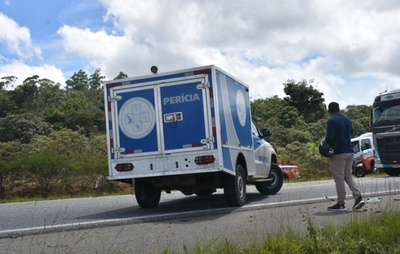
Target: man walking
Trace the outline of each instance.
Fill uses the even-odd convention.
[[[345,183],[347,184],[352,192],[355,201],[353,209],[359,209],[363,207],[365,203],[362,198],[361,193],[352,176],[352,166],[354,155],[354,153],[351,142],[351,137],[353,130],[351,120],[347,117],[341,114],[340,111],[339,104],[335,102],[331,102],[328,106],[328,112],[331,116],[327,122],[327,130],[326,141],[330,146],[334,148],[334,152],[330,159],[330,168],[335,182],[337,194],[337,204],[330,207],[328,207],[328,211],[346,211],[345,202],[346,196]]]

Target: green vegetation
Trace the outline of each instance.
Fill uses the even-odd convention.
[[[262,243],[253,243],[243,247],[233,242],[215,240],[208,244],[199,245],[193,250],[189,250],[184,246],[182,253],[187,253],[200,254],[204,253],[211,254],[217,253],[242,254],[267,254],[271,253],[288,254],[307,254],[311,253],[315,254],[332,253],[348,254],[383,253],[400,253],[400,239],[398,236],[400,225],[400,220],[398,220],[400,212],[383,212],[383,214],[371,216],[367,218],[359,218],[355,215],[350,224],[340,225],[336,225],[330,224],[324,228],[317,227],[307,214],[302,215],[307,225],[307,233],[303,234],[290,230],[274,234],[267,235]],[[165,250],[164,253],[169,254],[178,253],[170,250]]]
[[[102,195],[116,193],[126,193],[130,186],[106,181],[107,169],[107,158],[102,81],[103,77],[98,69],[89,77],[82,69],[68,80],[65,89],[59,84],[47,79],[41,79],[36,75],[27,79],[21,84],[14,87],[16,77],[3,77],[0,82],[0,200],[4,202],[11,200],[16,200],[71,197],[77,196]]]
[[[104,180],[107,173],[107,161],[103,93],[103,78],[99,68],[90,76],[84,70],[79,70],[63,85],[35,75],[24,80],[21,84],[17,84],[17,78],[13,76],[1,77],[0,85],[0,203],[13,199],[63,197],[126,192],[131,188],[129,185],[109,182]],[[269,128],[273,134],[269,141],[276,148],[280,161],[298,165],[301,171],[302,179],[318,180],[328,177],[328,161],[319,155],[317,146],[325,134],[325,125],[328,117],[322,93],[313,87],[313,80],[296,82],[291,79],[283,84],[286,97],[281,99],[276,96],[251,101],[253,120],[259,128]],[[356,136],[368,131],[370,106],[348,106],[342,111],[353,120]],[[125,73],[120,72],[116,79],[128,77]]]

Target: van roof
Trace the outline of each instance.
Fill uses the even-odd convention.
[[[352,142],[360,139],[361,138],[365,138],[372,137],[372,132],[369,132],[365,133],[357,137],[351,139]]]
[[[365,133],[359,136],[359,138],[363,137],[367,137],[372,136],[372,132],[369,132]]]

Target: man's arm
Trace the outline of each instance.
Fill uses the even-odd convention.
[[[335,145],[335,128],[334,121],[331,119],[330,118],[327,122],[327,128],[326,141],[330,146],[334,147]]]

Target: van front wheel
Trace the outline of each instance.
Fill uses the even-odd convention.
[[[273,195],[279,192],[282,187],[283,183],[283,175],[282,171],[279,166],[280,165],[274,164],[272,164],[270,173],[269,177],[270,181],[264,182],[259,182],[255,184],[256,188],[261,194],[266,195]]]

